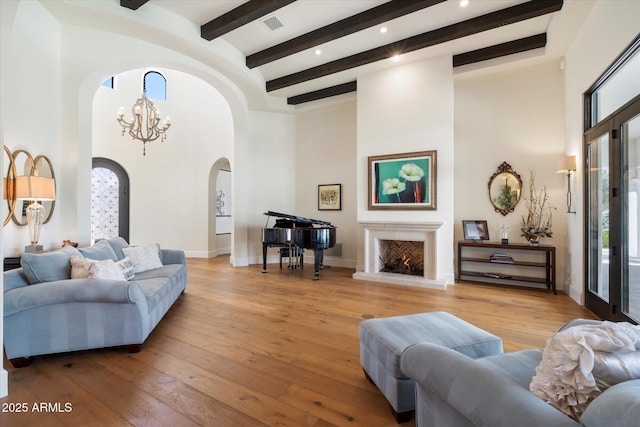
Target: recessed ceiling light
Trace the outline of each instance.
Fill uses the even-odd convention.
[[[319,56],[319,55],[323,54],[322,53],[321,49],[316,49],[315,51],[315,55]]]
[[[461,0],[460,3],[460,7],[464,7],[468,6],[469,2],[469,0]]]
[[[380,33],[384,34],[385,33],[388,31],[387,27],[381,27],[380,29]]]
[[[401,58],[401,54],[395,54],[390,58],[395,62],[399,62]]]

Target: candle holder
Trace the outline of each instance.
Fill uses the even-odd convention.
[[[510,227],[507,225],[503,225],[500,227],[501,237],[502,235],[501,242],[503,244],[507,244],[509,243],[508,236],[509,238]]]

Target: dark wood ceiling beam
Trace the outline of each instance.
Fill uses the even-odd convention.
[[[123,7],[128,8],[132,10],[136,10],[143,5],[149,1],[147,0],[120,0],[120,5]]]
[[[295,105],[326,98],[357,91],[357,82],[355,81],[350,82],[305,93],[287,98],[287,104],[291,105]]]
[[[393,0],[381,5],[315,30],[253,54],[246,57],[246,66],[251,69],[313,47],[348,35],[411,13],[441,3],[447,0]]]
[[[456,67],[484,61],[545,47],[547,42],[547,37],[546,33],[536,35],[515,40],[472,51],[459,54],[453,56],[453,66]],[[357,82],[354,81],[302,94],[287,98],[288,105],[295,105],[357,91]]]
[[[242,26],[259,18],[275,11],[295,1],[296,0],[251,0],[201,26],[201,37],[210,41]]]
[[[402,40],[340,59],[266,82],[266,90],[269,92],[353,68],[389,58],[395,55],[407,53],[485,31],[558,11],[562,8],[563,0],[534,0],[444,27]]]
[[[459,54],[453,56],[453,66],[456,67],[484,61],[540,48],[545,47],[547,42],[547,37],[546,33],[535,35],[508,42],[499,44],[484,48]]]
[[[523,52],[545,47],[547,42],[547,37],[546,33],[536,35],[515,40],[472,51],[459,54],[453,56],[453,66],[456,67],[484,61]],[[327,98],[343,94],[357,91],[357,82],[354,81],[302,94],[287,98],[287,104],[292,105],[298,105],[304,103]]]

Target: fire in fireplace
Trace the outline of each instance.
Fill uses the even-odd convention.
[[[422,276],[424,275],[424,243],[419,241],[381,240],[379,240],[380,272],[403,274]]]

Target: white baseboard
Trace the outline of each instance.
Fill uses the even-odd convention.
[[[217,250],[207,251],[185,251],[185,256],[189,258],[212,258],[216,257],[220,255],[230,254],[231,252],[230,248],[222,248]]]
[[[4,397],[8,395],[8,373],[5,369],[0,369],[0,398]]]
[[[230,261],[231,265],[235,267],[243,267],[248,266],[250,265],[249,260],[248,258],[243,258],[235,257],[231,256]]]
[[[185,256],[188,258],[209,258],[209,252],[207,251],[185,251]]]

